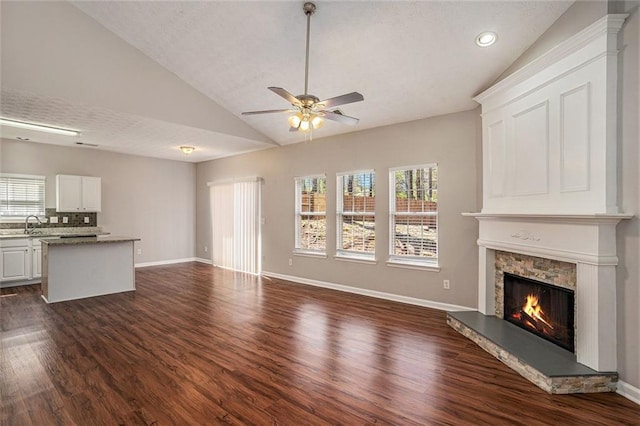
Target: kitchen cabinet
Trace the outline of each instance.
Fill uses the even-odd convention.
[[[42,274],[42,248],[39,242],[36,245],[35,241],[33,247],[31,251],[32,253],[32,273],[31,278],[40,278]]]
[[[0,247],[0,281],[26,280],[30,278],[32,270],[30,270],[32,257],[30,249],[31,245],[28,239],[14,239],[16,240],[3,241]]]
[[[66,175],[56,175],[56,210],[59,212],[101,212],[101,178],[97,177]]]

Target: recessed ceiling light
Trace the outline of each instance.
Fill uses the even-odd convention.
[[[195,149],[194,147],[190,146],[180,146],[179,149],[186,155],[188,155],[192,153]]]
[[[475,40],[477,45],[481,47],[487,47],[495,43],[497,39],[497,34],[493,32],[489,31],[481,33],[477,36]]]
[[[51,126],[38,124],[19,121],[4,118],[0,118],[0,125],[30,130],[40,131],[45,132],[68,136],[78,136],[80,132],[75,130],[67,129]]]

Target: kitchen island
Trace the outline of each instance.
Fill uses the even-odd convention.
[[[51,303],[130,291],[135,291],[134,250],[134,243],[138,238],[114,236],[87,237],[42,239],[42,297],[47,303]]]

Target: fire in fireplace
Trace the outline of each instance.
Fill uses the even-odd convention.
[[[554,343],[574,353],[574,291],[512,274],[504,273],[504,319],[522,328]]]

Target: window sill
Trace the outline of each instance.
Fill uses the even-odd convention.
[[[425,271],[436,272],[440,272],[440,267],[436,264],[423,263],[412,261],[390,260],[386,262],[387,266],[401,268],[420,270]]]
[[[321,258],[326,259],[328,254],[321,252],[306,251],[300,250],[295,250],[291,253],[295,256],[305,257],[316,258]]]
[[[335,260],[367,264],[377,264],[378,262],[373,258],[360,257],[356,256],[342,255],[335,255],[334,258]]]

